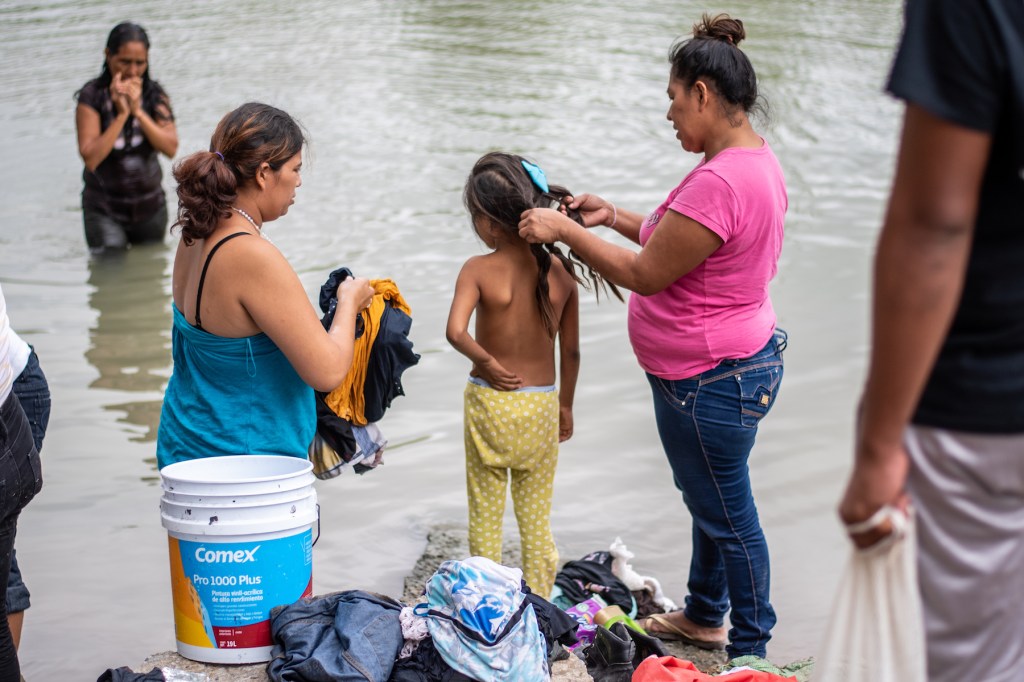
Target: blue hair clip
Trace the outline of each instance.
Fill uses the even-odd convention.
[[[533,183],[543,192],[549,192],[549,187],[545,173],[540,167],[525,160],[521,160],[522,165],[529,175]]]

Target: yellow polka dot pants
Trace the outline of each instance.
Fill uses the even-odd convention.
[[[521,539],[524,579],[532,591],[545,599],[550,596],[558,564],[558,555],[550,525],[550,515],[558,448],[558,394],[556,390],[541,392],[511,392],[499,391],[469,382],[464,392],[466,472],[469,514],[469,544],[471,553],[501,563],[502,525],[510,477],[512,501]]]

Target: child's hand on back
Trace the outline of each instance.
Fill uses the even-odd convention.
[[[559,442],[564,442],[570,439],[573,434],[573,416],[571,407],[561,406],[559,416]]]
[[[491,387],[497,390],[508,391],[515,390],[522,387],[523,383],[522,379],[516,374],[505,369],[497,360],[492,357],[483,363],[476,364],[475,369],[480,378],[484,379]]]

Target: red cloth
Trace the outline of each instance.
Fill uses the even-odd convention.
[[[784,677],[766,672],[750,670],[741,670],[723,675],[713,676],[700,672],[692,662],[671,656],[659,657],[651,656],[644,660],[636,669],[631,682],[785,682],[795,680],[795,677]]]

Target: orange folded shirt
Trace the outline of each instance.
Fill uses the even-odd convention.
[[[390,305],[411,316],[411,309],[400,293],[396,284],[391,279],[376,279],[368,281],[375,291],[368,308],[360,312],[364,325],[364,332],[355,342],[351,367],[342,383],[325,397],[325,402],[335,414],[348,421],[354,426],[366,426],[364,389],[371,349],[380,328],[380,322],[386,306]]]

